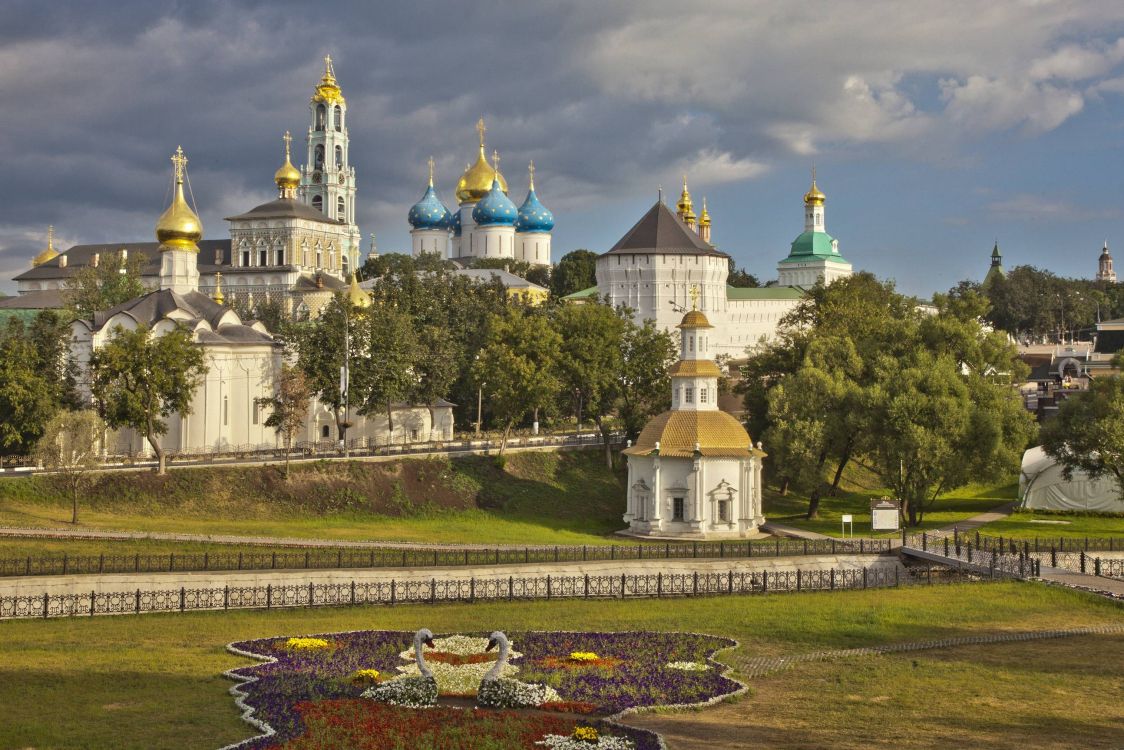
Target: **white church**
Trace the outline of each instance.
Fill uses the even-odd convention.
[[[710,244],[711,219],[704,203],[701,215],[696,215],[686,181],[674,214],[661,198],[610,250],[598,257],[596,265],[596,286],[568,296],[569,301],[579,301],[596,296],[614,306],[626,306],[633,310],[636,321],[651,320],[665,330],[675,330],[684,311],[690,309],[692,289],[698,292],[697,306],[715,327],[712,343],[713,355],[724,354],[736,359],[744,358],[746,349],[774,337],[779,321],[804,298],[806,289],[821,281],[828,283],[851,274],[852,266],[839,254],[838,241],[826,233],[824,206],[827,198],[818,187],[813,174],[812,186],[804,196],[804,231],[792,242],[788,255],[778,263],[778,284],[759,288],[735,288],[727,285],[731,257]]]

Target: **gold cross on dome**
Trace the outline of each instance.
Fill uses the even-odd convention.
[[[177,149],[171,160],[174,166],[174,173],[177,180],[182,181],[186,165],[188,160],[184,154],[181,146],[177,146]]]
[[[533,190],[534,188],[534,178],[535,168],[532,159],[529,163],[528,172],[529,170],[529,175],[530,189]]]
[[[493,166],[494,172],[498,175],[499,173],[498,166],[500,159],[498,152],[498,150],[493,150]]]
[[[692,285],[690,289],[689,294],[692,304],[692,310],[698,310],[698,300],[700,295],[698,285]]]
[[[435,161],[431,155],[427,161],[429,172],[429,185],[433,187]]]
[[[476,130],[478,131],[480,143],[480,146],[483,147],[485,143],[485,135],[486,129],[484,120],[481,116],[476,125]]]
[[[285,143],[285,150],[287,161],[290,157],[290,147],[292,138],[290,133],[287,129],[284,134],[283,139]]]

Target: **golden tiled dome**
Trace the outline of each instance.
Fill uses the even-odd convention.
[[[628,455],[644,456],[654,452],[658,442],[660,457],[693,457],[697,450],[702,456],[742,458],[760,454],[753,450],[750,436],[742,424],[728,413],[716,410],[709,411],[667,411],[651,419],[643,429],[635,444],[623,452]]]
[[[680,360],[673,365],[669,372],[670,377],[712,377],[716,378],[721,377],[721,372],[714,360],[704,359],[702,360]]]
[[[710,323],[705,314],[698,310],[691,310],[685,314],[681,322],[676,328],[685,329],[713,328],[714,326]]]

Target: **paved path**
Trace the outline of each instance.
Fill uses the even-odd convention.
[[[658,732],[672,749],[740,750],[746,747],[743,726],[754,722],[756,708],[753,701],[745,699],[704,709],[702,715],[691,711],[668,713],[641,713],[629,715],[621,719],[621,723]],[[750,660],[739,674],[742,679],[760,679],[804,663],[934,649],[1093,635],[1116,635],[1124,633],[1124,624],[1108,625],[1055,630],[1000,633],[935,640],[897,643],[861,648],[827,650],[781,657],[763,657]]]
[[[767,521],[759,527],[763,531],[776,536],[788,537],[812,540],[824,540],[833,538],[831,536],[794,527],[770,521]]]
[[[956,531],[962,532],[974,530],[982,526],[999,520],[1010,515],[1017,505],[1017,501],[1011,501],[981,514],[976,515],[947,526],[928,532],[932,536],[939,536],[952,533]],[[831,536],[772,521],[768,521],[759,528],[763,531],[779,536],[807,539],[831,539]]]

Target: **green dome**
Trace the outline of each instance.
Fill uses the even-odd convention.
[[[792,242],[790,254],[783,262],[788,263],[806,262],[810,260],[830,260],[843,263],[848,262],[836,251],[834,238],[823,232],[804,231]]]

